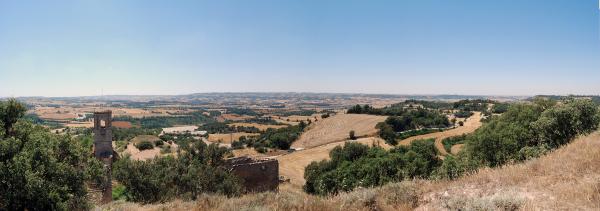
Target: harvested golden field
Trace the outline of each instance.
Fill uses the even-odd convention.
[[[278,157],[280,169],[279,168],[280,175],[290,179],[290,183],[297,188],[301,188],[305,181],[303,177],[304,173],[304,168],[313,161],[319,161],[329,159],[329,152],[337,146],[341,146],[348,142],[345,141],[331,143],[313,148],[298,151]],[[376,137],[371,137],[367,138],[362,138],[350,142],[357,142],[371,146],[378,145],[388,149],[392,146],[386,145],[384,140]]]
[[[128,108],[108,107],[74,107],[64,106],[59,108],[51,107],[37,107],[30,112],[34,113],[43,119],[52,120],[63,120],[74,119],[80,116],[86,115],[90,115],[94,112],[97,111],[112,110],[113,117],[124,116],[130,116],[136,118],[160,116],[183,115],[190,112],[189,110],[181,110],[149,109]]]
[[[240,133],[220,134],[209,134],[208,141],[211,142],[215,143],[219,142],[221,143],[230,144],[234,141],[238,141],[241,136],[247,136],[245,137],[252,136],[258,136],[261,134],[255,133],[248,133],[240,132]]]
[[[239,127],[237,126],[248,127],[255,127],[262,131],[264,131],[270,128],[276,129],[281,128],[287,127],[287,125],[270,125],[254,123],[232,123],[227,125],[232,126],[234,126]]]
[[[77,128],[92,128],[94,127],[94,123],[90,121],[91,122],[82,122],[72,121],[70,122],[62,125],[66,126],[64,127]]]
[[[442,140],[449,137],[459,136],[463,134],[468,134],[473,132],[482,125],[481,121],[481,112],[475,112],[472,116],[467,119],[463,126],[441,132],[432,133],[428,134],[411,137],[403,140],[398,143],[401,145],[409,145],[412,141],[416,140],[425,139],[430,139],[434,138],[436,147],[442,156],[448,154],[445,149],[442,143]]]
[[[354,130],[357,137],[363,137],[375,135],[378,131],[375,127],[377,123],[385,121],[386,116],[380,116],[361,114],[338,114],[314,123],[310,125],[307,131],[303,133],[299,139],[292,144],[292,148],[310,148],[331,143],[343,141],[348,139],[350,131]]]
[[[382,187],[358,189],[354,191],[326,197],[320,197],[303,193],[296,188],[290,188],[288,184],[282,185],[279,192],[273,192],[250,194],[232,198],[215,195],[203,195],[195,201],[174,201],[161,204],[145,205],[123,202],[114,202],[100,207],[101,209],[118,210],[219,210],[227,211],[242,210],[336,210],[342,211],[361,210],[508,210],[600,210],[600,132],[579,138],[572,143],[537,159],[493,169],[483,169],[476,173],[451,181],[415,180],[389,184]]]

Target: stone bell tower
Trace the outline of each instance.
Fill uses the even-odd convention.
[[[94,154],[95,158],[101,161],[104,165],[105,178],[103,180],[102,184],[100,184],[102,191],[102,203],[107,203],[112,201],[112,182],[111,178],[113,157],[112,136],[112,111],[106,110],[107,111],[94,112]]]

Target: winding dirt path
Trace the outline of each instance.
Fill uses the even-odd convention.
[[[440,132],[433,133],[411,137],[403,140],[398,143],[401,145],[410,145],[413,141],[423,139],[428,139],[435,138],[435,145],[438,150],[443,157],[448,154],[443,145],[442,140],[449,137],[459,136],[463,134],[467,134],[473,132],[482,125],[481,121],[481,112],[475,112],[472,116],[466,119],[464,126]]]

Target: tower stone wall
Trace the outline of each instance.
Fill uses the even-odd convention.
[[[112,179],[111,179],[113,155],[112,138],[112,111],[108,110],[106,111],[94,112],[94,154],[95,158],[101,161],[104,165],[105,177],[100,185],[102,190],[102,203],[107,203],[112,201]]]

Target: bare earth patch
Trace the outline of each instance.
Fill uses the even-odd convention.
[[[385,121],[388,116],[380,116],[360,114],[338,114],[322,120],[321,120],[310,125],[308,130],[302,134],[300,138],[292,144],[292,148],[311,148],[331,143],[343,141],[349,139],[349,131],[354,130],[357,137],[373,136],[377,133],[377,129],[375,127],[377,123]]]
[[[453,154],[457,154],[461,151],[464,146],[464,144],[455,144],[457,145],[453,145],[451,148],[451,153]]]

